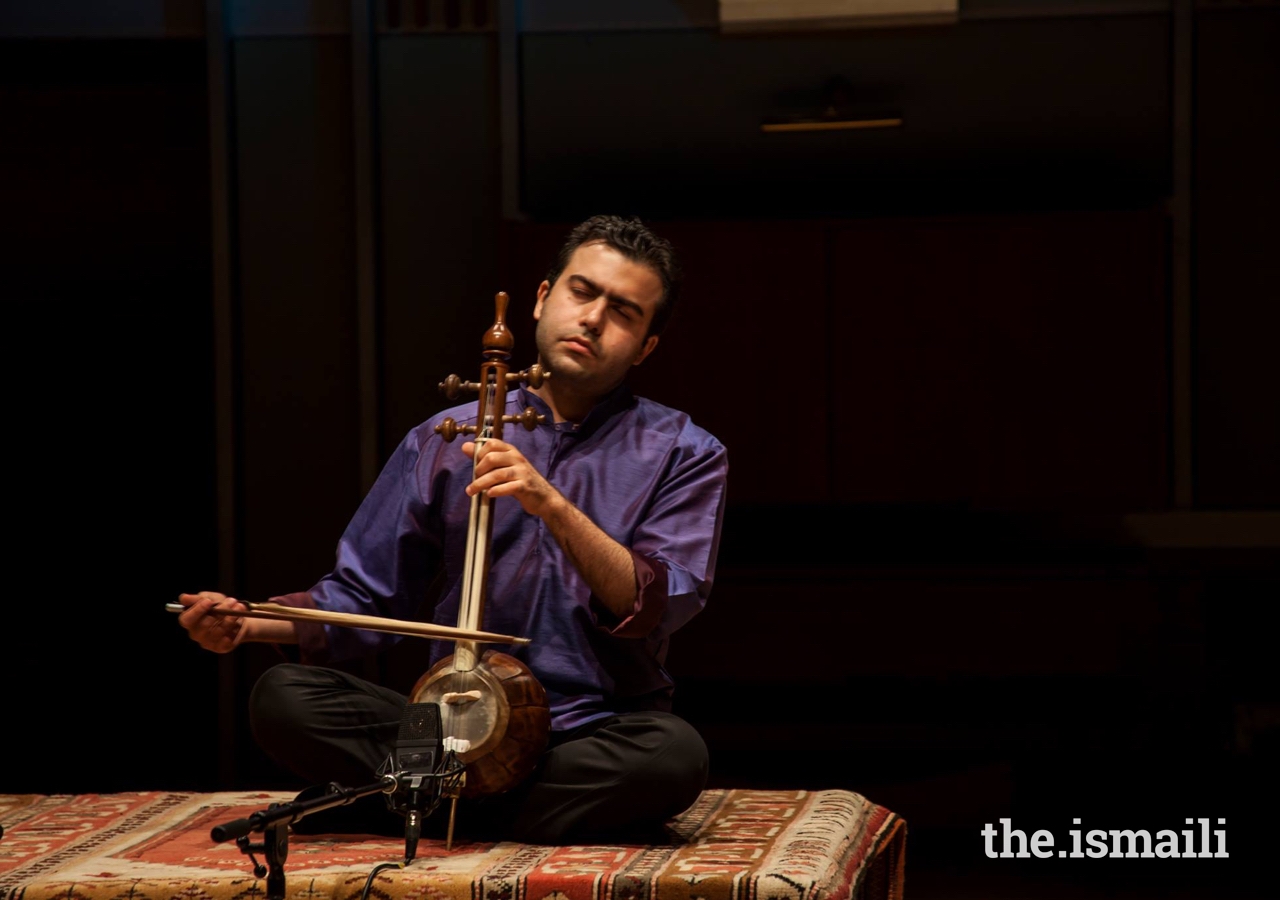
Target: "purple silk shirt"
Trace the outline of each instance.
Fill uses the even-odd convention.
[[[634,395],[623,385],[601,402],[580,425],[557,423],[543,400],[522,388],[508,393],[506,412],[515,415],[530,405],[548,421],[531,432],[516,424],[505,424],[503,434],[572,503],[634,555],[638,589],[632,614],[618,621],[593,594],[539,517],[526,514],[515,498],[493,498],[494,526],[483,630],[532,639],[527,646],[485,645],[523,660],[548,692],[554,730],[565,730],[620,711],[669,708],[674,683],[663,667],[670,635],[703,607],[712,585],[725,498],[727,461],[724,445],[680,412]],[[433,429],[449,414],[461,424],[475,424],[476,403],[444,411],[411,430],[393,453],[339,541],[335,568],[308,591],[272,599],[289,605],[405,619],[414,619],[442,565],[446,584],[432,615],[434,623],[457,627],[470,498],[464,493],[473,465],[460,449],[462,438],[446,443]],[[363,629],[297,623],[302,662],[319,665],[357,658],[382,649],[400,637]],[[431,641],[430,663],[454,652],[452,641]]]

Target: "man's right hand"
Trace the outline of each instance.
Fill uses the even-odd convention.
[[[195,594],[184,593],[179,595],[179,600],[186,608],[178,617],[178,622],[201,647],[219,653],[229,653],[245,639],[247,621],[243,617],[211,614],[213,608],[228,609],[245,609],[244,605],[237,600],[217,592],[202,591]]]

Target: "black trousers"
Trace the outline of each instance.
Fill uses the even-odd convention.
[[[618,714],[567,732],[555,732],[535,772],[519,786],[501,795],[459,800],[454,838],[462,840],[511,840],[540,844],[619,842],[651,843],[663,839],[662,824],[689,807],[705,786],[708,766],[707,746],[694,728],[674,714],[657,711]],[[266,671],[255,684],[250,699],[250,717],[255,741],[274,761],[312,784],[311,792],[322,793],[331,781],[351,789],[371,784],[393,748],[408,699],[404,695],[339,670],[283,662]],[[305,833],[404,833],[404,818],[391,810],[385,794],[373,794],[349,804],[315,812],[295,822],[295,830]],[[444,801],[424,825],[423,835],[444,836],[449,804]]]

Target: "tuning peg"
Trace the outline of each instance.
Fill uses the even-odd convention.
[[[450,374],[444,381],[440,383],[439,388],[444,395],[450,399],[457,399],[463,390],[476,391],[480,390],[481,384],[474,382],[464,382],[455,374]]]
[[[546,423],[545,416],[538,415],[532,406],[527,406],[521,414],[512,416],[503,416],[503,421],[507,423],[517,423],[523,425],[527,430],[531,431],[535,429],[537,425]]]
[[[509,384],[517,382],[523,382],[534,388],[540,388],[545,380],[551,377],[551,373],[539,364],[534,364],[525,370],[515,373],[508,373],[506,377]]]
[[[452,442],[458,434],[473,434],[477,431],[476,426],[468,425],[460,425],[451,417],[446,417],[440,424],[435,427],[435,432],[441,435],[446,442]]]

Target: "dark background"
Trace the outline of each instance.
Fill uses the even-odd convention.
[[[0,791],[48,793],[294,787],[256,752],[241,716],[248,685],[276,657],[264,646],[217,658],[189,642],[163,606],[180,592],[217,588],[250,600],[308,587],[329,568],[336,539],[386,455],[408,428],[445,405],[435,385],[451,371],[471,378],[497,290],[510,292],[519,366],[531,361],[533,291],[568,227],[596,211],[639,214],[678,245],[688,270],[687,294],[658,353],[636,373],[637,390],[688,411],[730,448],[731,480],[717,584],[707,610],[671,642],[678,706],[712,748],[712,786],[857,790],[909,821],[907,896],[1251,896],[1274,852],[1280,701],[1275,667],[1280,556],[1280,407],[1277,396],[1280,8],[1273,2],[962,2],[957,22],[808,32],[721,33],[714,2],[166,2],[6,4],[0,17],[0,290],[5,301],[9,511]],[[1164,828],[1201,816],[1226,818],[1230,860],[986,860],[978,830],[1004,816],[1021,829]],[[761,123],[822,111],[834,78],[847,85],[840,112],[852,118],[900,116],[900,128],[773,134]],[[409,687],[427,647],[406,642],[367,671]]]

